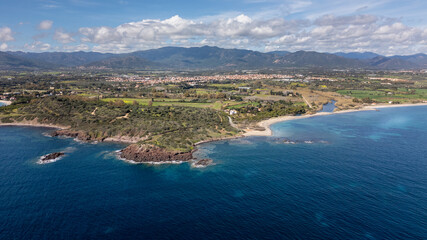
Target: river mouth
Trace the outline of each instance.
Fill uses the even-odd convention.
[[[332,112],[334,111],[336,107],[335,105],[336,101],[334,100],[332,100],[332,101],[326,104],[324,104],[322,110],[318,112]]]

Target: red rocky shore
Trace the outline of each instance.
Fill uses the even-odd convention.
[[[164,149],[154,146],[148,145],[144,145],[132,144],[127,147],[119,152],[119,156],[127,160],[132,161],[139,163],[152,163],[156,164],[165,163],[174,163],[187,162],[193,159],[192,152],[176,152],[168,151]]]
[[[119,157],[123,159],[137,163],[161,164],[174,163],[179,163],[193,161],[193,166],[198,168],[207,166],[212,164],[212,160],[206,159],[198,160],[194,160],[193,155],[193,151],[186,152],[170,151],[156,146],[144,144],[136,144],[134,143],[119,151]],[[101,138],[95,138],[91,136],[83,131],[77,131],[65,129],[61,130],[57,130],[49,134],[54,137],[61,136],[71,137],[84,142],[93,141],[104,141],[107,137]]]
[[[88,134],[82,131],[64,130],[59,130],[52,132],[50,135],[53,137],[61,136],[70,137],[74,138],[81,141],[102,141],[106,138],[96,139],[94,139]]]

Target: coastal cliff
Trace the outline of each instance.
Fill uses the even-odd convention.
[[[132,161],[138,163],[150,163],[154,164],[169,163],[178,163],[185,162],[189,161],[193,159],[192,151],[186,152],[170,151],[153,145],[145,144],[132,144],[127,147],[121,150],[119,154],[120,157],[128,161]],[[83,131],[77,131],[64,129],[60,130],[53,131],[50,135],[54,137],[62,136],[69,137],[73,138],[77,140],[86,142],[93,141],[104,141],[108,139],[104,137],[94,137],[90,135]]]
[[[0,125],[17,125],[46,126],[58,128],[49,135],[56,137],[61,136],[73,138],[83,142],[96,142],[113,141],[131,144],[120,153],[121,157],[134,162],[172,163],[192,160],[192,155],[195,145],[199,142],[216,140],[234,137],[241,132],[232,126],[226,113],[212,109],[178,106],[145,106],[137,104],[124,104],[124,102],[105,102],[77,96],[53,96],[37,99],[33,99],[27,103],[17,104],[6,108],[2,108],[0,112]]]
[[[81,141],[88,141],[103,140],[103,138],[101,138],[95,139],[85,132],[83,131],[65,130],[55,130],[57,131],[53,131],[50,135],[53,137],[63,136],[68,137],[74,138]]]

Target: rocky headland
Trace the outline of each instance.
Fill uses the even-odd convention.
[[[135,163],[160,164],[175,164],[189,161],[193,159],[192,151],[186,152],[173,151],[147,144],[138,144],[134,143],[119,151],[119,157],[127,161]],[[90,135],[83,131],[79,131],[67,129],[62,129],[53,131],[50,135],[54,137],[62,136],[67,137],[73,138],[79,141],[87,142],[94,141],[109,141],[110,138],[104,137],[94,137]],[[129,141],[126,143],[131,143],[134,141]]]
[[[95,139],[88,134],[83,131],[77,131],[65,129],[61,130],[59,130],[53,131],[50,135],[53,137],[63,136],[68,137],[74,138],[74,139],[82,141],[92,141],[103,140],[102,138],[98,139]]]
[[[178,163],[187,162],[193,159],[192,152],[187,152],[169,151],[165,149],[156,146],[141,144],[143,145],[136,144],[132,144],[119,152],[119,156],[124,159],[137,163],[163,164],[164,163]]]

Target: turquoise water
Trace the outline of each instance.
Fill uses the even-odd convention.
[[[6,105],[5,103],[0,102],[0,107]]]
[[[316,117],[280,123],[273,126],[274,137],[256,137],[217,142],[203,145],[197,155],[211,157],[218,164],[204,169],[191,169],[188,164],[159,166],[133,165],[116,159],[113,152],[124,147],[119,144],[82,144],[69,139],[52,138],[42,135],[50,129],[23,127],[0,127],[0,239],[241,239],[427,239],[427,107],[405,107]],[[67,156],[54,163],[43,165],[35,164],[39,157],[45,154],[63,150],[67,152]],[[284,138],[296,141],[298,144],[283,144]]]

